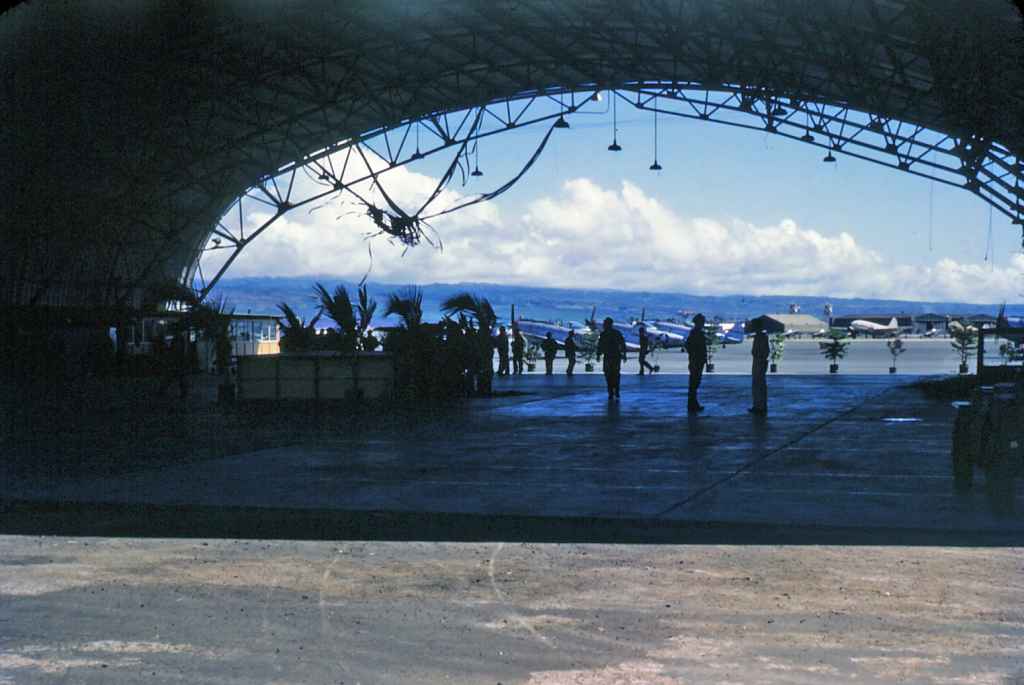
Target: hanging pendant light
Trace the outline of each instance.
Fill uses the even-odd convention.
[[[607,148],[609,151],[618,152],[622,150],[621,146],[617,142],[617,106],[616,104],[617,98],[613,90],[610,95],[612,100],[613,118],[613,141]]]
[[[420,123],[418,120],[416,123],[416,149],[414,153],[411,157],[412,160],[419,160],[424,158],[424,156],[420,150],[419,133],[420,135]]]
[[[822,161],[826,163],[834,163],[838,160],[832,155],[832,150],[830,149],[827,154]]]
[[[570,127],[569,123],[564,117],[564,106],[563,97],[560,93],[559,101],[561,110],[558,118],[553,125],[554,128],[563,129],[569,129]]]
[[[484,174],[479,169],[479,141],[476,141],[474,147],[475,157],[475,161],[474,170],[469,174],[474,177],[479,177]]]
[[[657,96],[655,96],[654,101],[654,160],[652,164],[649,168],[649,170],[656,171],[660,171],[664,168],[658,163],[657,155],[658,147],[658,128],[657,124],[658,120],[657,113]]]
[[[810,115],[809,111],[805,111],[805,134],[801,138],[802,141],[809,143],[814,142],[815,138],[811,133],[811,126]]]

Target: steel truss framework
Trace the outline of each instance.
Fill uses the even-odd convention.
[[[959,138],[909,123],[843,107],[776,96],[761,89],[741,86],[711,90],[684,83],[631,83],[608,94],[639,110],[767,132],[827,150],[826,161],[833,161],[836,152],[970,191],[1015,223],[1024,226],[1024,162],[999,143],[975,137]],[[597,90],[554,91],[492,102],[482,107],[456,113],[446,112],[374,131],[315,152],[260,181],[232,203],[211,234],[188,279],[202,299],[208,295],[246,247],[290,211],[346,193],[351,188],[409,164],[512,129],[568,118],[596,99]],[[226,249],[231,253],[208,279],[202,270],[203,256]],[[272,214],[246,233],[246,216],[252,206]],[[296,181],[301,175],[316,180],[313,191],[300,195]],[[537,113],[538,103],[560,106],[554,113]]]
[[[640,93],[640,105],[696,115],[706,88],[710,119],[743,121],[766,129],[764,102],[778,100],[793,116],[772,116],[779,135],[799,133],[800,112],[822,120],[838,150],[909,165],[910,173],[936,172],[946,143],[921,158],[918,142],[935,143],[929,131],[948,133],[960,153],[944,167],[968,160],[960,182],[1015,215],[1005,167],[1024,151],[1024,29],[1021,12],[1006,0],[448,0],[443,3],[413,3],[402,0],[299,0],[285,5],[229,1],[182,7],[153,0],[84,0],[74,3],[24,3],[0,16],[0,179],[5,195],[0,211],[6,249],[0,252],[0,304],[56,305],[139,304],[148,288],[169,278],[187,279],[226,206],[279,171],[338,140],[364,140],[366,131],[397,131],[428,113],[455,112],[530,94],[615,89]],[[878,155],[858,144],[872,138],[875,115],[896,140],[897,154]],[[730,109],[728,93],[743,93],[749,85],[746,117]],[[866,123],[868,131],[848,136],[852,126]]]

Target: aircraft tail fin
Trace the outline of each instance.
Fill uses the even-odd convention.
[[[889,323],[889,327],[892,328],[898,328],[898,321],[896,317],[893,317]]]

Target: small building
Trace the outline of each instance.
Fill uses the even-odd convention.
[[[948,324],[950,320],[950,316],[931,313],[925,313],[914,317],[913,322],[913,333],[919,335],[931,334],[934,333],[943,335],[948,333]]]
[[[274,354],[279,353],[280,330],[277,317],[272,315],[248,314],[232,314],[229,326],[229,336],[232,342],[232,357],[244,356]],[[177,312],[166,312],[156,316],[147,316],[128,323],[125,328],[125,351],[131,355],[154,355],[153,340],[166,341],[175,331],[182,315]],[[213,354],[210,341],[202,340],[197,330],[193,331],[191,336],[198,349],[199,363],[203,369],[212,365]]]
[[[976,328],[995,328],[997,324],[997,318],[998,317],[986,314],[975,314],[971,315],[957,316],[953,318]]]
[[[827,330],[828,324],[809,314],[776,313],[762,315],[768,322],[766,329],[769,334],[784,333],[799,336],[819,334]]]

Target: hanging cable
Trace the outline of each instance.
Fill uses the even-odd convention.
[[[993,209],[991,204],[989,204],[988,219],[988,225],[986,249],[985,261],[990,262],[990,266],[994,271],[994,257],[993,234],[992,220],[993,218]]]
[[[928,225],[929,229],[928,238],[929,252],[933,252],[933,236],[934,192],[934,180],[931,180],[929,187],[929,202]]]

